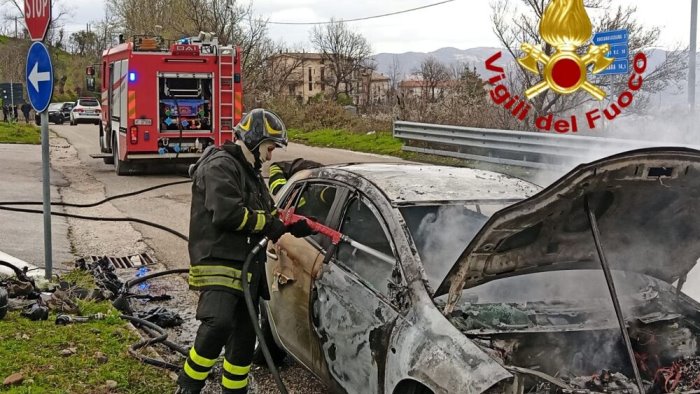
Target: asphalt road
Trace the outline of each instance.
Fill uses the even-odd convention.
[[[0,144],[0,167],[2,171],[0,178],[0,200],[6,202],[13,201],[42,201],[41,145]],[[0,211],[0,251],[8,254],[38,267],[44,267],[43,219],[43,215]],[[71,261],[73,257],[68,239],[68,225],[65,218],[52,216],[52,240],[53,260],[58,262]],[[51,195],[53,200],[59,200],[58,187],[67,186],[66,181],[60,172],[51,171],[50,175],[51,185]],[[38,206],[19,206],[16,208],[42,209]]]

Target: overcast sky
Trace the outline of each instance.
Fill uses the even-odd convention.
[[[491,12],[489,0],[457,0],[438,6],[404,14],[377,19],[351,23],[352,27],[369,39],[375,52],[388,52],[399,53],[411,51],[426,52],[449,46],[464,49],[481,46],[497,46],[498,42],[492,32],[489,17]],[[288,22],[303,22],[324,21],[332,17],[350,19],[398,11],[434,3],[440,0],[253,0],[256,12],[271,21]],[[662,27],[660,45],[670,47],[678,43],[685,45],[689,42],[690,0],[613,0],[615,4],[636,4],[638,8],[638,19],[644,24]],[[87,21],[100,19],[104,13],[104,0],[60,0],[64,3],[70,2],[73,12],[72,21],[68,23],[67,30],[72,32],[82,29]],[[310,26],[292,26],[270,25],[270,32],[273,38],[292,44],[298,43],[308,47]]]

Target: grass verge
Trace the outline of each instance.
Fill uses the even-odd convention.
[[[40,138],[41,134],[39,128],[31,124],[19,123],[8,123],[2,122],[0,125],[0,143],[31,144],[40,144]]]
[[[10,312],[0,323],[0,380],[4,379],[13,373],[21,373],[25,379],[21,384],[3,388],[0,381],[0,391],[14,394],[67,393],[130,393],[139,394],[172,392],[176,388],[167,371],[143,364],[128,354],[127,347],[139,340],[138,336],[128,328],[127,322],[118,317],[119,313],[107,302],[78,301],[81,313],[85,315],[101,312],[108,316],[105,320],[61,326],[54,323],[56,314],[51,312],[48,320],[35,322],[20,316],[20,312]],[[66,356],[61,355],[61,351],[66,349],[76,350],[74,354]],[[116,382],[118,386],[110,388],[106,385],[108,380]],[[98,359],[97,352],[103,353],[106,358]],[[76,277],[78,284],[83,279]]]
[[[307,132],[292,128],[289,132],[289,137],[292,141],[312,146],[335,148],[360,152],[380,154],[397,157],[409,161],[457,167],[465,167],[497,172],[506,174],[526,180],[530,180],[536,177],[536,171],[514,166],[501,165],[449,157],[405,151],[402,150],[403,140],[394,138],[392,132],[380,131],[370,134],[334,129],[321,129]]]
[[[380,131],[372,133],[362,133],[333,129],[323,129],[305,132],[295,129],[289,130],[289,138],[294,141],[313,146],[326,147],[350,150],[361,152],[389,155],[402,157],[402,141],[393,137],[391,132]]]

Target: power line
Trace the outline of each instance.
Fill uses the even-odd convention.
[[[406,13],[428,8],[437,6],[455,1],[456,0],[445,0],[439,2],[400,11],[382,14],[364,17],[349,19],[341,20],[344,22],[350,22],[361,21],[365,20],[374,19]],[[314,22],[282,22],[268,21],[267,23],[271,24],[280,25],[319,25],[335,23],[330,21]]]

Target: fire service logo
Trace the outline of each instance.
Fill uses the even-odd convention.
[[[616,60],[608,55],[611,46],[607,44],[597,45],[591,44],[583,57],[578,54],[578,49],[588,43],[592,34],[592,24],[587,14],[582,0],[551,0],[540,22],[540,35],[545,42],[556,49],[555,55],[549,56],[539,48],[527,43],[520,45],[524,56],[516,60],[521,67],[531,73],[542,76],[541,81],[525,91],[523,99],[516,95],[512,95],[504,84],[506,77],[504,68],[496,65],[502,54],[500,51],[486,60],[486,69],[497,74],[488,80],[492,88],[489,94],[496,105],[502,106],[521,122],[525,122],[532,107],[527,101],[549,90],[561,95],[568,95],[583,90],[599,101],[606,98],[606,92],[588,80],[588,73],[597,74],[607,69]],[[600,108],[586,112],[585,121],[590,129],[595,129],[600,119],[614,120],[626,108],[632,104],[635,92],[642,87],[647,61],[645,54],[640,52],[633,59],[633,71],[628,81],[627,90],[617,95],[617,99],[601,112]],[[577,132],[579,128],[579,120],[575,115],[565,118],[555,119],[553,113],[535,118],[535,125],[539,130],[546,131],[554,130],[559,133]]]

